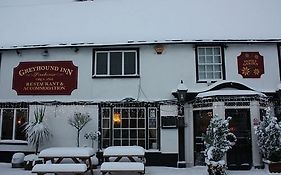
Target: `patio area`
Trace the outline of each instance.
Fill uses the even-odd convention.
[[[181,168],[183,169],[168,167],[150,166],[146,166],[146,171],[145,175],[208,175],[207,170],[206,172],[206,167],[202,166],[200,166],[189,168]],[[1,174],[6,175],[36,175],[32,173],[30,172],[32,171],[27,171],[23,169],[19,168],[11,168],[11,164],[9,163],[0,163],[0,170]],[[255,169],[251,169],[253,170],[241,171],[227,171],[227,175],[268,175],[266,174],[279,175],[276,173],[269,173],[265,170]],[[122,175],[137,175],[137,173],[113,173],[111,174]],[[101,175],[101,174],[98,168],[97,170],[94,170],[94,174],[97,175]],[[88,172],[84,175],[88,175],[91,173],[89,172]],[[51,175],[53,174],[49,174],[47,175]]]

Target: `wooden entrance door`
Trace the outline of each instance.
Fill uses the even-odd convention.
[[[237,142],[236,143],[227,153],[227,161],[228,169],[250,169],[252,166],[252,154],[251,137],[251,133],[250,114],[250,110],[248,109],[227,109],[225,112],[225,116],[228,117],[228,116],[232,117],[232,118],[229,124],[229,128],[231,132],[235,134],[237,138]]]

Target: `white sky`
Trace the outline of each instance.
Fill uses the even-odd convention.
[[[76,43],[112,44],[125,43],[129,41],[145,41],[149,42],[171,40],[184,40],[188,41],[197,40],[211,40],[216,39],[220,40],[239,39],[281,39],[281,24],[280,20],[281,14],[281,0],[275,0],[181,0],[98,0],[83,2],[74,2],[74,0],[50,0],[46,1],[42,0],[0,0],[0,48],[24,45],[51,44],[52,45]]]

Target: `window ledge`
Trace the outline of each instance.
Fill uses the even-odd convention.
[[[3,144],[10,145],[28,145],[27,141],[19,140],[0,140],[0,144],[5,145]]]
[[[99,76],[93,75],[92,78],[98,78],[96,79],[102,78],[100,79],[111,78],[140,78],[140,76],[139,75],[129,76],[124,76],[126,75],[122,76],[123,75],[117,76],[112,76],[108,75],[110,76],[105,75],[103,76]]]

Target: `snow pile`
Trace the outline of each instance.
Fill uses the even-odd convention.
[[[94,149],[89,147],[51,147],[53,148],[48,148],[43,150],[39,153],[39,157],[88,157],[94,155],[95,153]]]
[[[143,148],[139,146],[111,146],[113,147],[109,147],[105,149],[103,155],[106,156],[116,156],[120,155],[120,156],[124,155],[131,156],[144,156],[145,152],[144,148]]]

